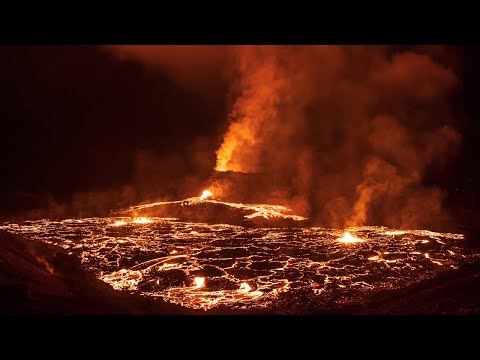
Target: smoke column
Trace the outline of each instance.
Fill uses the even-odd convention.
[[[263,172],[270,173],[289,189],[287,196],[291,205],[322,223],[337,226],[356,226],[373,223],[395,226],[422,226],[431,219],[441,215],[441,203],[446,194],[439,189],[421,186],[426,168],[454,152],[460,142],[460,135],[448,125],[450,114],[446,106],[447,97],[459,83],[452,70],[434,61],[427,54],[376,46],[272,46],[236,47],[237,87],[241,88],[230,115],[231,122],[218,151],[216,169],[220,171]]]
[[[338,227],[372,224],[400,227],[427,227],[444,217],[441,204],[447,194],[439,188],[424,186],[423,181],[427,169],[443,167],[459,148],[462,136],[451,126],[453,117],[447,100],[460,84],[453,70],[441,55],[448,54],[448,48],[435,46],[407,47],[371,46],[230,46],[214,48],[206,47],[200,61],[189,67],[186,58],[179,62],[182,66],[173,66],[166,54],[160,59],[145,55],[153,51],[132,47],[113,50],[136,57],[149,64],[156,64],[187,87],[198,90],[201,83],[195,73],[201,69],[205,74],[222,67],[222,76],[230,83],[228,125],[218,149],[215,169],[219,172],[261,173],[270,176],[269,184],[252,184],[252,194],[289,206],[319,224]]]

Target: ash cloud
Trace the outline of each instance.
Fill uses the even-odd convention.
[[[181,47],[163,46],[117,46],[108,48],[123,57],[133,57],[167,72],[177,83],[202,97],[212,82],[228,82],[229,86],[226,103],[229,108],[225,131],[220,137],[215,168],[218,172],[239,172],[262,175],[242,181],[242,187],[219,181],[213,182],[224,198],[248,201],[262,201],[286,205],[320,225],[339,227],[372,224],[409,228],[430,227],[447,218],[441,204],[448,195],[442,189],[424,184],[425,173],[432,168],[441,169],[458,151],[462,136],[451,126],[453,118],[448,99],[460,85],[455,73],[461,65],[458,56],[447,47],[435,46],[236,46]]]

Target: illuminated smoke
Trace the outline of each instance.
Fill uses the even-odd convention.
[[[237,97],[230,114],[230,124],[217,153],[216,171],[262,172],[272,174],[272,188],[258,191],[270,191],[273,198],[278,197],[278,188],[285,189],[282,193],[289,205],[320,223],[336,226],[357,226],[369,223],[386,224],[392,226],[422,226],[442,215],[441,203],[446,194],[439,189],[422,186],[422,180],[428,167],[442,165],[460,144],[460,135],[450,126],[451,116],[447,106],[447,96],[459,84],[452,70],[436,62],[426,54],[380,46],[256,46],[237,48]]]
[[[238,68],[242,93],[235,103],[230,115],[232,121],[217,153],[216,171],[222,171],[257,172],[262,170],[261,158],[258,156],[267,139],[275,132],[279,115],[279,106],[284,99],[281,92],[286,88],[289,74],[284,73],[285,70],[280,63],[281,59],[275,47],[247,47],[237,49]]]
[[[247,191],[241,192],[242,187],[219,183],[214,190],[215,194],[226,199],[243,196],[249,202],[261,201],[288,206],[315,223],[337,227],[375,224],[396,227],[426,227],[446,217],[441,206],[447,194],[441,189],[423,184],[428,169],[441,169],[458,149],[462,138],[452,125],[454,119],[448,102],[449,96],[460,85],[453,70],[460,67],[451,48],[438,46],[293,46],[143,47],[120,46],[112,49],[123,56],[133,56],[165,70],[181,85],[204,96],[210,84],[201,77],[222,77],[230,83],[228,124],[216,153],[216,171],[267,174],[269,181],[250,181]]]

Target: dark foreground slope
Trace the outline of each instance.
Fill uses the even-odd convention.
[[[155,301],[141,297],[118,292],[93,276],[81,270],[79,259],[66,253],[61,249],[41,243],[30,241],[4,231],[0,231],[0,314],[192,314],[196,312],[158,300]]]

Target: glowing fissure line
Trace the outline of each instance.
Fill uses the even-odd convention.
[[[398,288],[430,278],[445,268],[457,269],[464,261],[473,261],[478,256],[454,240],[463,238],[462,234],[440,234],[441,243],[434,237],[428,237],[423,230],[402,231],[402,235],[385,235],[386,228],[372,227],[348,228],[354,235],[362,238],[366,241],[349,247],[335,241],[345,233],[341,230],[317,228],[274,229],[270,228],[249,229],[231,225],[214,225],[155,220],[155,226],[128,226],[114,231],[110,225],[121,218],[91,218],[59,221],[39,220],[16,224],[2,224],[2,228],[13,233],[24,234],[33,240],[61,246],[70,253],[81,257],[82,268],[92,272],[115,289],[137,293],[142,295],[160,297],[169,302],[180,303],[191,308],[207,309],[219,306],[234,308],[274,306],[281,293],[292,288],[313,290],[313,294],[327,294],[327,299],[344,286],[341,295],[350,301],[360,292],[361,296],[372,288],[379,290]],[[193,285],[194,278],[188,271],[206,265],[218,265],[217,260],[228,262],[218,266],[224,270],[235,269],[217,277],[205,276],[204,285],[199,289]],[[150,271],[155,266],[159,266],[154,270],[162,270],[174,267],[187,273],[181,286],[171,286],[168,281],[163,284],[163,275],[169,280],[172,274]],[[167,254],[177,248],[183,255],[161,257],[145,261],[130,268],[118,270],[124,260],[141,260],[145,254],[151,255],[158,252]],[[276,261],[281,265],[272,269],[261,264]],[[192,236],[190,231],[198,231],[202,236]],[[225,244],[217,246],[216,240],[226,240]],[[143,249],[141,254],[136,253],[140,242]],[[251,276],[239,276],[246,269]],[[322,304],[325,295],[314,300]],[[379,259],[381,263],[372,263],[369,258]],[[312,289],[312,281],[319,285]],[[348,289],[356,288],[351,294]]]
[[[118,211],[118,213],[124,213],[146,209],[156,206],[174,204],[181,204],[192,205],[200,203],[207,203],[220,204],[243,210],[249,210],[254,212],[243,217],[250,219],[257,217],[276,218],[281,218],[290,219],[298,221],[306,220],[307,218],[298,215],[286,214],[292,212],[292,210],[280,205],[260,204],[246,204],[226,202],[210,199],[199,197],[194,197],[183,200],[164,202],[157,202],[141,205],[134,206],[126,209]]]

